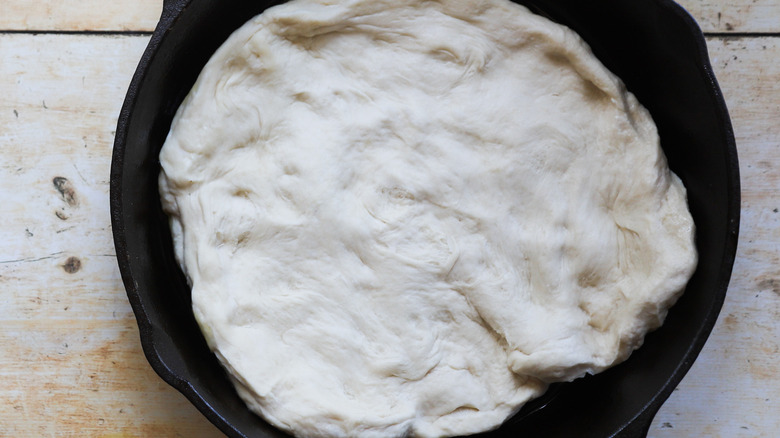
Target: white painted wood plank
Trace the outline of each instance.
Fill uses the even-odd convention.
[[[162,8],[162,0],[125,0],[117,1],[85,0],[3,0],[0,4],[0,30],[75,30],[150,31],[154,29]],[[780,0],[678,0],[697,20],[705,32],[780,32]]]
[[[706,32],[766,32],[773,33],[780,32],[780,0],[677,0],[678,3],[685,7],[698,22],[701,28]]]
[[[108,201],[110,156],[116,120],[127,86],[148,37],[19,34],[0,36],[0,78],[0,186],[0,242],[0,288],[3,302],[0,308],[0,437],[87,436],[160,437],[215,437],[221,435],[179,394],[155,375],[142,354],[137,328],[118,273],[111,235]]]
[[[709,40],[709,44],[714,66],[730,110],[738,144],[742,185],[742,212],[739,248],[728,295],[718,322],[702,353],[686,377],[657,415],[650,434],[654,438],[698,436],[715,437],[775,437],[780,429],[780,343],[780,150],[777,146],[780,130],[780,65],[780,38],[730,38]]]
[[[162,0],[122,0],[118,1],[90,0],[1,0],[0,5],[0,30],[78,30],[149,31],[153,30],[159,18],[162,8]]]

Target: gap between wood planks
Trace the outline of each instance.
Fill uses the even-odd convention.
[[[0,30],[0,35],[9,34],[28,34],[32,35],[41,34],[66,35],[83,35],[130,36],[149,36],[153,34],[153,31],[114,30],[113,30]],[[780,32],[703,32],[704,38],[765,38],[780,37]]]
[[[705,37],[720,38],[763,38],[780,37],[780,32],[703,32]]]
[[[24,34],[35,35],[39,34],[62,35],[98,35],[113,36],[117,35],[122,36],[126,35],[129,36],[148,36],[152,35],[152,31],[113,30],[112,30],[0,30],[0,35],[13,34]]]

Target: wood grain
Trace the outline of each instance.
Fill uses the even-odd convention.
[[[153,30],[159,18],[162,8],[162,0],[114,0],[110,1],[96,0],[1,0],[0,5],[0,30],[51,31],[128,31],[149,31]]]
[[[780,32],[780,0],[677,0],[677,2],[687,9],[698,22],[703,31],[709,32],[770,33]]]
[[[20,34],[0,36],[0,77],[7,79],[0,83],[0,201],[3,225],[0,229],[0,289],[4,294],[0,309],[0,438],[59,436],[86,437],[114,436],[137,437],[212,437],[221,435],[180,395],[153,373],[141,350],[137,328],[117,270],[111,234],[108,201],[110,156],[116,120],[129,81],[148,37]]]

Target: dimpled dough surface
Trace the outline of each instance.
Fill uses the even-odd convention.
[[[170,215],[176,255],[191,284],[194,313],[208,341],[250,408],[278,427],[302,436],[431,436],[467,434],[494,428],[550,384],[598,372],[622,361],[641,344],[646,332],[659,326],[695,268],[694,230],[681,181],[668,170],[651,116],[595,58],[576,34],[507,1],[298,0],[268,10],[239,29],[214,55],[179,110],[161,154],[160,187],[165,211]]]

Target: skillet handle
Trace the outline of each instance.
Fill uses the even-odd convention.
[[[180,13],[181,11],[191,0],[163,0],[163,4],[161,18],[160,23],[167,22]]]
[[[179,9],[182,6],[190,0],[163,0],[163,10]]]

